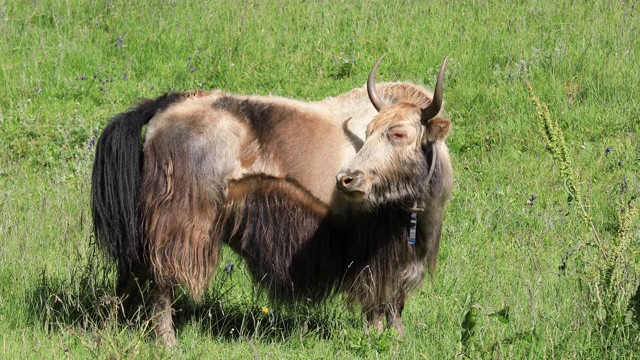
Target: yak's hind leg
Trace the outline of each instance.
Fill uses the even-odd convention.
[[[206,216],[196,211],[189,214],[175,212],[175,217],[162,218],[172,224],[170,231],[165,233],[170,241],[163,241],[154,236],[153,242],[150,246],[152,255],[151,259],[153,275],[152,292],[153,322],[157,336],[167,347],[173,346],[176,342],[172,318],[172,304],[174,287],[179,286],[187,292],[197,301],[202,298],[209,284],[214,271],[217,265],[219,252],[219,239],[210,233],[213,216]]]
[[[155,282],[152,287],[151,297],[152,303],[152,322],[154,326],[157,337],[161,340],[164,345],[168,347],[173,347],[176,343],[176,337],[172,319],[172,315],[173,287],[161,284]]]

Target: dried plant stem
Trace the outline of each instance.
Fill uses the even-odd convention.
[[[609,261],[609,258],[605,250],[598,232],[594,224],[582,203],[583,202],[579,199],[578,198],[577,202],[580,207],[582,214],[583,218],[589,225],[596,241],[598,245],[600,251],[607,262]]]

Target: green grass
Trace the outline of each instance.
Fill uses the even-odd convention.
[[[629,298],[639,298],[640,184],[640,8],[631,1],[531,1],[527,2],[451,1],[404,2],[370,1],[365,4],[335,1],[297,2],[148,1],[143,4],[120,1],[0,1],[0,292],[0,358],[72,357],[291,358],[634,358],[639,347],[640,310]],[[235,255],[225,250],[219,272],[204,303],[195,304],[183,295],[178,301],[178,348],[170,353],[155,342],[143,311],[127,326],[115,319],[112,267],[92,246],[89,198],[93,150],[88,146],[111,117],[143,97],[154,97],[168,90],[217,89],[243,93],[273,94],[312,100],[333,96],[363,84],[375,59],[388,52],[378,74],[379,81],[407,80],[432,86],[439,64],[447,54],[451,58],[445,79],[446,113],[454,125],[449,140],[456,176],[453,198],[448,209],[438,268],[434,277],[409,299],[405,313],[406,336],[399,340],[391,332],[372,337],[362,333],[362,323],[338,299],[319,307],[274,308],[255,290]],[[564,136],[566,156],[554,157],[541,129],[542,120],[526,85],[527,80]],[[578,191],[588,218],[568,192],[567,173]],[[224,264],[239,264],[232,277],[222,280]]]

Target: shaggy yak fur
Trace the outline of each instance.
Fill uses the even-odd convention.
[[[452,169],[445,140],[452,124],[441,115],[444,61],[433,94],[411,83],[374,83],[374,77],[381,58],[372,70],[366,87],[314,103],[269,96],[243,96],[219,92],[173,93],[139,103],[136,107],[113,118],[98,141],[92,179],[92,205],[95,233],[100,245],[116,260],[118,267],[117,293],[125,299],[134,294],[140,282],[150,281],[155,332],[168,347],[176,343],[171,306],[175,286],[181,286],[198,300],[206,290],[217,267],[221,243],[226,243],[244,259],[252,276],[275,301],[287,303],[301,299],[319,301],[341,293],[349,303],[360,305],[370,327],[382,330],[385,317],[387,326],[403,331],[401,316],[407,294],[422,284],[426,264],[429,271],[435,268],[446,201],[452,188]]]

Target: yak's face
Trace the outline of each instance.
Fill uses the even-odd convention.
[[[438,116],[423,124],[421,118],[422,109],[414,105],[406,103],[399,103],[383,108],[368,126],[364,145],[352,160],[337,174],[337,188],[349,200],[364,208],[373,208],[385,204],[411,207],[415,201],[422,199],[427,188],[428,176],[433,160],[434,142],[444,140],[450,129],[450,121]]]
[[[377,92],[375,84],[375,74],[383,55],[372,68],[367,83],[367,92],[372,104],[379,113],[371,122],[367,129],[365,142],[354,158],[337,174],[337,188],[349,199],[367,210],[383,205],[398,205],[408,207],[423,199],[428,188],[428,184],[436,166],[437,150],[435,143],[444,141],[450,130],[451,124],[448,120],[439,116],[442,105],[443,79],[447,58],[443,61],[429,105],[424,108],[405,102],[387,105]]]

